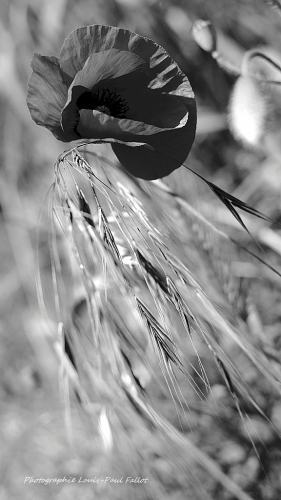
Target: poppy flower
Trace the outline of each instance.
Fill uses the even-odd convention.
[[[93,25],[80,28],[72,32],[66,39],[62,47],[59,58],[35,54],[32,61],[33,72],[29,80],[27,102],[32,118],[36,123],[49,129],[62,142],[78,141],[105,140],[111,143],[112,148],[120,162],[132,175],[148,180],[164,177],[180,166],[186,158],[194,141],[196,126],[196,105],[193,92],[187,77],[162,47],[151,40],[127,30],[103,25]],[[138,143],[138,147],[129,147],[133,143]]]

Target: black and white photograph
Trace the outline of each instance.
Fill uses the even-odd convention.
[[[281,492],[281,0],[2,0],[0,7],[0,473],[0,500],[280,500]]]

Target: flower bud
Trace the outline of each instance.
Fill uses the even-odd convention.
[[[229,105],[229,123],[230,129],[236,139],[240,140],[245,144],[252,146],[258,146],[264,135],[268,124],[270,112],[270,103],[269,96],[266,92],[263,84],[257,80],[249,76],[240,76],[234,85]]]
[[[215,29],[211,22],[212,21],[199,19],[193,24],[192,34],[194,39],[199,46],[204,50],[211,53],[215,52],[217,48],[217,37]]]

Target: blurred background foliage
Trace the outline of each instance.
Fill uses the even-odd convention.
[[[234,139],[228,129],[227,112],[230,95],[236,78],[223,71],[211,57],[197,46],[191,35],[192,22],[198,18],[211,19],[218,33],[220,52],[234,64],[240,65],[244,52],[256,46],[267,46],[279,56],[281,48],[281,18],[261,0],[161,0],[2,0],[0,7],[0,194],[1,304],[0,387],[1,401],[0,426],[2,465],[0,470],[1,500],[16,498],[88,499],[97,498],[139,498],[140,490],[115,488],[103,494],[91,485],[51,485],[23,484],[25,477],[92,477],[100,475],[107,465],[99,462],[99,447],[93,448],[75,411],[72,416],[75,436],[80,451],[71,449],[65,430],[64,414],[58,391],[58,362],[52,344],[52,333],[39,307],[36,288],[37,258],[39,253],[42,280],[50,280],[46,207],[40,217],[43,201],[53,180],[53,164],[64,146],[56,141],[48,131],[35,125],[30,118],[25,99],[32,52],[57,55],[64,39],[73,29],[88,24],[107,24],[126,28],[153,39],[167,50],[187,75],[195,93],[198,106],[198,133],[190,159],[192,167],[225,190],[232,193],[276,220],[280,220],[280,190],[281,182],[278,109],[271,121],[269,134],[258,149],[246,149]],[[269,424],[254,414],[249,432],[260,453],[263,469],[234,407],[230,404],[220,376],[203,351],[203,359],[214,395],[226,405],[223,426],[207,403],[196,402],[189,420],[190,428],[197,427],[196,442],[236,482],[256,499],[275,500],[281,495],[281,448]],[[276,362],[281,351],[280,332],[280,279],[258,263],[236,261],[233,266],[241,285],[241,297],[247,289],[247,307],[241,312],[256,343]],[[201,498],[199,493],[187,491],[186,479],[172,469],[155,444],[150,446],[151,463],[147,465],[144,475],[154,468],[157,488],[167,490],[171,499]],[[281,403],[278,395],[265,386],[251,366],[240,355],[239,368],[251,386],[257,389],[264,406],[270,408],[269,415],[281,432]],[[252,219],[251,230],[276,267],[280,269],[280,230]],[[233,498],[211,477],[204,480],[205,487],[216,500]],[[172,401],[163,398],[157,405],[178,426]],[[185,173],[180,171],[172,180],[179,194],[185,195],[189,188],[185,183]],[[149,448],[144,431],[140,430],[136,438],[139,446]],[[230,215],[227,221],[229,232],[235,232]],[[267,445],[259,448],[259,438]],[[40,246],[35,242],[40,232]],[[113,464],[119,457],[111,457]],[[231,351],[231,346],[222,346]]]

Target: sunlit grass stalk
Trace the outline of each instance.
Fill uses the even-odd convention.
[[[211,386],[199,352],[204,344],[217,367],[247,431],[247,416],[240,402],[241,395],[264,419],[269,420],[224,346],[228,339],[272,385],[274,391],[280,391],[280,369],[266,358],[239,329],[243,321],[234,321],[234,303],[228,304],[224,292],[226,273],[223,268],[231,272],[231,256],[235,255],[235,245],[222,230],[161,181],[147,184],[132,178],[121,169],[90,149],[80,153],[79,148],[74,148],[57,159],[55,171],[55,181],[50,205],[67,241],[73,273],[73,284],[67,298],[60,293],[60,282],[66,278],[57,257],[53,262],[55,293],[61,332],[59,356],[79,406],[89,417],[89,425],[100,427],[100,418],[106,431],[101,430],[101,440],[106,448],[116,450],[116,432],[126,433],[133,420],[139,421],[147,433],[156,432],[167,452],[171,444],[169,459],[177,467],[181,467],[184,478],[186,469],[195,492],[199,487],[200,480],[195,479],[193,461],[198,462],[225,488],[238,499],[249,500],[249,496],[230,480],[211,459],[185,436],[184,432],[177,431],[158,410],[152,386],[156,384],[171,397],[181,426],[188,419],[189,403],[183,393],[185,379],[200,400],[205,401],[211,394]],[[259,213],[211,184],[210,186],[217,196],[222,197],[228,210],[231,203],[253,214]],[[216,262],[217,254],[216,245],[227,246],[228,255],[224,261]],[[59,256],[56,235],[52,235],[51,254]],[[99,401],[101,410],[98,418],[94,403]],[[136,455],[145,461],[145,452],[136,451]],[[240,224],[241,220],[233,208],[233,215]],[[209,274],[209,262],[215,263]]]

